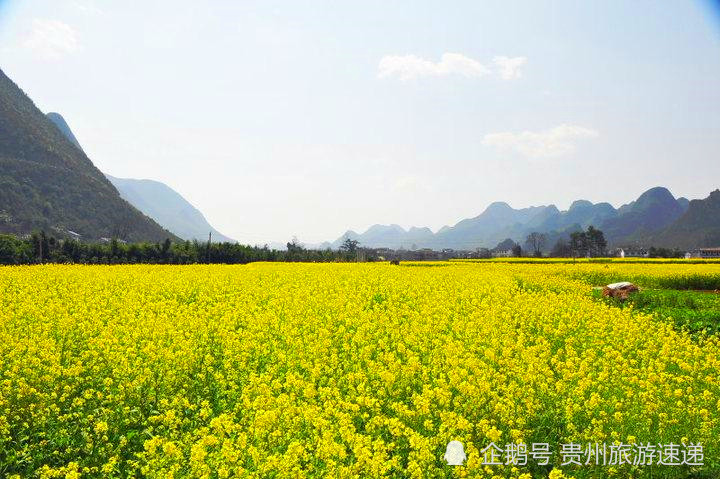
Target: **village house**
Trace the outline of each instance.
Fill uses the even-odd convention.
[[[383,261],[385,260],[394,259],[397,255],[395,251],[389,248],[376,248],[374,251],[379,260]]]
[[[713,247],[709,248],[701,248],[690,251],[686,254],[686,258],[716,259],[720,259],[720,247]]]
[[[649,251],[644,248],[618,248],[615,253],[616,256],[622,258],[645,258],[649,257]]]

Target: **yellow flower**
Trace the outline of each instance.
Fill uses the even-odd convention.
[[[299,264],[257,263],[240,266],[64,266],[0,267],[0,343],[3,353],[0,387],[0,437],[20,438],[11,453],[25,462],[4,464],[4,475],[42,478],[128,476],[137,477],[430,477],[443,476],[531,478],[530,467],[483,465],[480,451],[490,443],[552,442],[546,431],[563,431],[558,443],[685,442],[702,443],[707,451],[720,449],[720,403],[716,395],[720,373],[720,340],[711,334],[699,338],[667,321],[634,308],[619,308],[593,296],[592,288],[618,276],[642,284],[695,277],[709,282],[720,276],[720,264],[640,264],[630,261],[599,264],[583,261],[572,264],[460,261],[416,264]],[[442,456],[450,440],[462,441],[466,458],[463,467],[448,469]],[[567,476],[557,469],[538,477],[561,479]],[[601,474],[622,476],[627,470],[606,468]]]
[[[103,434],[107,432],[108,432],[108,426],[107,422],[103,421],[100,421],[95,423],[94,427],[94,431],[99,434]]]
[[[488,437],[493,443],[497,443],[500,439],[502,435],[502,432],[497,429],[497,428],[493,426],[486,433],[486,437]]]

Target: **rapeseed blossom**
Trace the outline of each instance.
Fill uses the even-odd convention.
[[[253,264],[242,266],[44,266],[0,268],[0,476],[15,477],[409,477],[561,478],[686,476],[694,471],[720,471],[720,341],[715,337],[694,337],[651,315],[611,306],[592,298],[589,279],[616,275],[666,277],[720,274],[720,264],[485,264],[457,262],[428,267],[380,264]],[[547,466],[483,464],[481,451],[491,443],[635,443],[677,443],[682,441],[705,445],[705,466],[652,469],[625,464],[612,467],[563,465],[556,454]],[[442,457],[450,440],[462,441],[467,458],[463,466],[448,467]]]

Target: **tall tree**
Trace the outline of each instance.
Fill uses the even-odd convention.
[[[570,238],[570,247],[573,253],[573,256],[583,256],[594,257],[603,256],[606,252],[607,243],[602,231],[591,225],[589,225],[586,231],[579,231],[571,233]]]
[[[590,225],[587,229],[586,234],[587,238],[587,242],[589,246],[589,252],[591,256],[603,256],[607,247],[607,243],[605,239],[604,234],[601,230],[595,228],[594,226]]]
[[[586,234],[582,231],[577,231],[570,234],[570,248],[572,252],[572,257],[583,257],[588,255],[588,239]]]
[[[567,257],[572,256],[573,252],[572,248],[568,242],[562,239],[558,239],[550,252],[550,256],[555,257]]]
[[[542,256],[542,249],[547,241],[547,237],[545,234],[537,232],[531,232],[526,239],[526,245],[532,249],[534,256],[538,257]]]
[[[359,241],[354,239],[348,238],[346,238],[340,247],[341,250],[351,254],[356,252],[358,248],[359,244]]]

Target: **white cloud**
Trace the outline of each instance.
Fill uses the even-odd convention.
[[[74,0],[71,4],[76,10],[85,15],[92,16],[101,15],[105,12],[100,8],[94,2],[86,0]]]
[[[527,57],[515,57],[511,58],[506,56],[494,56],[493,62],[498,70],[498,73],[502,79],[507,80],[517,79],[521,77],[521,67],[527,63]]]
[[[33,19],[31,30],[23,42],[24,47],[38,53],[43,58],[51,60],[57,60],[68,54],[76,52],[79,48],[79,44],[77,32],[73,28],[67,24],[58,20],[42,19]]]
[[[458,53],[444,53],[438,63],[412,55],[386,55],[380,61],[378,67],[378,77],[383,78],[396,77],[402,81],[412,80],[420,77],[458,75],[469,77],[480,77],[490,73],[489,69],[477,61]]]
[[[378,78],[397,78],[402,81],[408,81],[423,77],[439,77],[453,75],[459,75],[467,77],[481,77],[493,73],[505,80],[513,80],[521,77],[522,73],[521,69],[527,62],[527,57],[518,57],[496,56],[492,59],[493,69],[473,59],[458,53],[444,53],[438,63],[413,55],[386,55],[380,61],[378,67]]]
[[[548,158],[562,156],[573,152],[576,148],[576,143],[580,140],[598,137],[598,132],[593,129],[575,125],[563,124],[547,130],[535,132],[525,131],[517,133],[511,132],[503,132],[489,133],[483,137],[482,144],[504,150],[512,150],[530,158]]]

